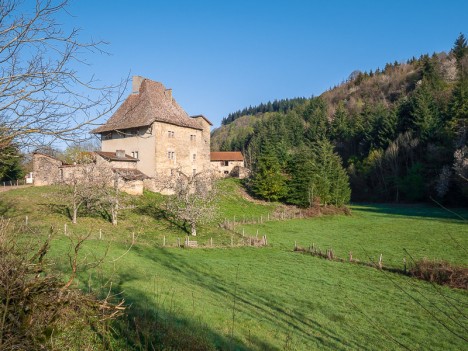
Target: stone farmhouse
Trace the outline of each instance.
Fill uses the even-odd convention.
[[[241,178],[245,178],[248,174],[248,172],[244,164],[244,158],[241,152],[237,151],[230,151],[228,152],[211,152],[210,157],[211,164],[212,168],[216,173],[217,177],[227,177],[229,176]]]
[[[106,176],[110,186],[115,186],[115,180],[120,190],[133,195],[139,195],[143,193],[143,181],[149,178],[136,168],[137,159],[125,154],[101,152],[86,152],[81,163],[67,164],[56,158],[48,155],[37,152],[33,154],[33,185],[40,186],[61,183],[67,184],[71,182],[81,174],[85,167],[90,172],[99,172],[101,176]]]
[[[177,103],[172,95],[172,89],[167,89],[160,83],[138,76],[133,76],[132,92],[106,123],[91,132],[101,137],[101,151],[92,152],[93,165],[104,165],[117,175],[124,191],[134,194],[141,194],[144,187],[154,191],[160,191],[157,181],[160,176],[169,177],[180,171],[188,176],[204,171],[211,171],[210,158],[210,128],[212,124],[204,115],[189,116]],[[34,156],[34,185],[46,185],[66,180],[76,170],[84,165],[66,165],[59,160],[37,152]]]
[[[135,168],[151,178],[155,178],[159,175],[170,176],[176,169],[187,175],[192,175],[210,168],[210,128],[213,124],[203,115],[190,116],[178,105],[172,95],[172,89],[167,89],[160,83],[138,76],[134,76],[132,86],[132,92],[109,120],[103,125],[93,130],[92,133],[100,135],[101,139],[101,151],[113,153],[119,150],[130,155],[137,160]]]

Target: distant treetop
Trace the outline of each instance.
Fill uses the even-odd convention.
[[[238,118],[242,116],[249,115],[255,115],[260,113],[271,112],[286,112],[293,109],[299,105],[306,103],[310,99],[303,97],[297,97],[299,98],[285,99],[275,100],[272,102],[262,103],[256,106],[250,106],[241,110],[231,113],[226,117],[222,119],[222,125],[226,125],[232,122]]]

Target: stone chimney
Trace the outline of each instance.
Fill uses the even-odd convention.
[[[167,99],[171,102],[172,102],[172,89],[170,88],[171,89],[166,89],[165,91],[165,95]]]
[[[145,78],[141,76],[133,76],[132,81],[132,94],[138,94],[141,84]]]
[[[116,157],[119,158],[125,158],[125,150],[116,150]]]

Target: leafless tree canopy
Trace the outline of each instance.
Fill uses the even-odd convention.
[[[70,205],[73,224],[77,223],[78,210],[83,206],[93,207],[98,202],[103,202],[105,198],[110,197],[110,192],[112,192],[109,182],[113,178],[113,174],[110,168],[103,165],[96,164],[91,155],[89,159],[82,158],[80,163],[70,169],[58,183],[64,186],[59,190],[64,200]]]
[[[78,40],[79,29],[73,29],[66,33],[57,21],[57,16],[66,12],[67,1],[39,0],[24,3],[17,0],[0,0],[0,150],[15,140],[23,146],[36,145],[46,140],[58,139],[75,141],[84,135],[83,128],[113,109],[119,101],[125,88],[126,79],[115,85],[100,86],[94,76],[85,79],[80,76],[76,68],[85,64],[85,55],[95,53],[106,54],[102,49],[104,42],[82,42]]]
[[[211,171],[203,171],[193,175],[187,175],[179,170],[174,170],[174,176],[169,177],[159,176],[160,185],[161,189],[170,191],[173,195],[168,196],[165,203],[166,211],[176,219],[181,222],[188,233],[195,236],[197,232],[197,226],[214,219],[216,215],[216,187],[214,175]]]

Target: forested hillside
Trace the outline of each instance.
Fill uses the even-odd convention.
[[[306,99],[283,111],[270,112],[256,106],[230,115],[223,121],[224,125],[212,133],[212,150],[238,150],[244,152],[247,164],[253,171],[251,190],[261,197],[305,205],[318,201],[325,203],[340,203],[346,199],[346,194],[332,194],[338,183],[349,182],[352,190],[352,199],[356,201],[382,201],[407,202],[436,200],[456,204],[468,204],[468,150],[467,146],[468,92],[468,58],[466,38],[461,33],[450,52],[414,57],[403,63],[394,62],[372,72],[353,72],[347,81],[315,98]],[[324,175],[311,182],[304,174],[314,175],[318,172]],[[332,161],[333,165],[323,166],[323,159]],[[347,174],[341,175],[340,161]],[[303,194],[298,201],[293,194]],[[341,157],[335,159],[332,150]],[[296,187],[300,177],[301,186]],[[239,116],[244,112],[251,115]]]

